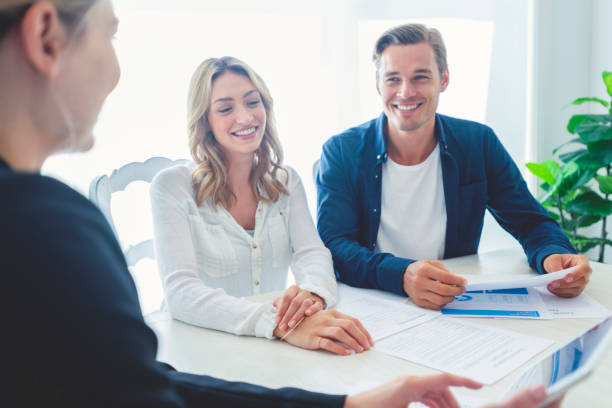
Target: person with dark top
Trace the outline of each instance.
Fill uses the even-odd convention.
[[[4,352],[1,405],[8,407],[197,407],[400,407],[414,401],[457,407],[448,386],[479,388],[479,384],[467,379],[445,374],[426,377],[405,377],[367,392],[348,397],[319,394],[292,388],[272,389],[179,372],[156,360],[157,339],[142,317],[135,288],[120,248],[109,226],[98,209],[80,194],[58,181],[40,174],[41,165],[53,152],[85,150],[93,146],[92,128],[105,98],[118,82],[119,69],[111,41],[118,25],[109,0],[59,0],[39,1],[5,0],[0,5],[0,208],[0,270],[4,276],[1,303],[3,327],[1,345]],[[544,387],[525,390],[499,407],[534,406],[544,398]]]

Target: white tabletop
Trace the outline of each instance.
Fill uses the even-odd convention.
[[[276,340],[239,336],[193,326],[171,319],[167,312],[147,316],[147,321],[159,338],[158,359],[169,363],[179,370],[193,373],[209,375],[229,380],[248,382],[274,388],[289,386],[315,391],[339,394],[352,393],[379,385],[402,375],[423,375],[437,373],[435,370],[372,350],[351,356],[338,356],[326,352],[304,350]],[[600,319],[567,319],[545,320],[462,318],[480,323],[550,339],[560,346],[596,323]],[[512,249],[446,260],[445,264],[451,272],[463,274],[531,273],[524,254],[520,250]],[[612,353],[608,352],[605,359],[592,376],[568,392],[563,407],[612,407],[612,400],[607,395],[612,374]],[[612,266],[593,262],[593,274],[586,292],[612,311]],[[520,369],[496,383],[477,392],[479,397],[496,397],[513,382],[520,373]],[[265,300],[274,298],[275,294],[259,295],[255,300]],[[543,354],[552,352],[550,347]]]

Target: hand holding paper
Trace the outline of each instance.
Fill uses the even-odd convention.
[[[546,272],[552,272],[573,267],[573,271],[565,276],[564,278],[553,281],[547,286],[548,290],[558,296],[563,297],[574,297],[579,295],[584,289],[592,272],[588,259],[584,255],[570,254],[552,254],[545,258],[543,263],[543,267]]]
[[[464,275],[468,282],[465,287],[466,291],[491,290],[522,288],[527,288],[548,285],[555,281],[563,279],[569,274],[575,270],[578,266],[573,267],[554,272],[541,275]]]
[[[403,288],[406,293],[416,305],[430,309],[438,310],[445,305],[453,301],[455,296],[462,294],[465,290],[462,285],[466,283],[465,278],[451,273],[446,268],[441,261],[434,260],[432,261],[417,261],[412,263],[405,269],[403,280]]]

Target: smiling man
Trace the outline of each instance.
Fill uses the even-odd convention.
[[[439,96],[450,84],[444,43],[438,30],[417,24],[397,26],[385,32],[376,42],[373,58],[376,68],[376,85],[384,111],[379,117],[331,138],[324,145],[317,178],[318,200],[318,230],[325,244],[331,250],[338,279],[353,286],[379,289],[410,296],[417,305],[437,310],[464,291],[465,279],[449,272],[439,260],[477,253],[486,208],[502,226],[520,242],[532,267],[542,274],[578,265],[574,271],[563,279],[552,282],[547,289],[559,296],[572,297],[582,293],[592,271],[585,256],[578,255],[559,227],[529,192],[519,170],[492,130],[485,125],[436,113]]]

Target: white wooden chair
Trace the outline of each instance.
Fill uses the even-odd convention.
[[[139,284],[134,273],[134,268],[138,262],[144,259],[155,260],[155,254],[152,236],[135,244],[125,244],[119,235],[113,217],[111,210],[111,200],[114,193],[125,191],[130,184],[137,181],[141,181],[146,183],[150,183],[156,174],[160,171],[168,167],[188,162],[188,160],[173,160],[162,157],[154,157],[142,162],[133,162],[125,165],[120,168],[113,171],[110,175],[101,175],[94,178],[90,184],[89,191],[89,198],[101,211],[110,225],[117,239],[120,243],[128,265],[138,286]],[[142,203],[143,207],[148,203]],[[148,194],[146,198],[148,201]]]
[[[320,160],[320,158],[317,158],[313,164],[312,169],[312,173],[313,181],[316,188],[316,181],[319,168]]]
[[[160,171],[168,167],[188,162],[185,160],[172,160],[162,157],[154,157],[142,162],[133,162],[125,165],[120,168],[113,171],[110,176],[106,175],[97,176],[90,184],[89,193],[89,198],[93,203],[97,205],[111,226],[117,239],[121,242],[114,223],[111,211],[111,200],[112,194],[120,191],[124,191],[129,184],[136,181],[142,181],[150,183],[155,175]],[[130,246],[123,248],[127,263],[129,267],[133,267],[140,260],[146,258],[154,259],[154,251],[152,238]]]

